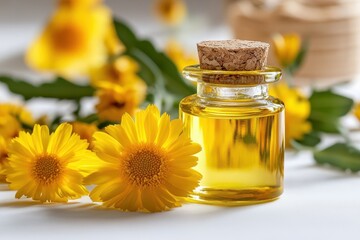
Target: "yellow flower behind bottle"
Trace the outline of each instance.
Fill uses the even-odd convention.
[[[71,124],[63,123],[58,127],[54,133],[50,134],[48,126],[35,125],[32,134],[22,131],[17,138],[14,139],[9,146],[8,153],[9,156],[8,161],[9,166],[6,171],[7,176],[7,180],[10,184],[10,188],[16,190],[16,198],[20,198],[23,196],[44,202],[66,202],[70,199],[75,199],[87,194],[87,190],[83,185],[83,177],[93,172],[98,166],[99,160],[93,152],[87,149],[88,145],[87,140],[81,140],[77,134],[73,134]]]
[[[157,0],[155,4],[155,11],[159,19],[165,23],[171,25],[176,25],[180,23],[184,20],[185,17],[187,12],[186,5],[183,0]]]
[[[297,58],[302,46],[302,41],[299,35],[297,34],[288,34],[284,35],[276,34],[273,38],[273,45],[275,50],[275,54],[279,63],[280,63],[283,68],[286,68],[293,64],[296,58]]]
[[[177,67],[179,71],[181,71],[187,66],[191,65],[198,64],[198,60],[196,56],[188,54],[185,50],[181,45],[180,43],[175,40],[169,40],[165,48],[165,52],[170,59],[174,62]]]
[[[291,142],[294,140],[301,140],[305,134],[310,132],[312,128],[308,118],[310,115],[310,108],[311,108],[309,100],[296,88],[290,88],[286,83],[280,83],[270,88],[269,93],[270,95],[278,98],[284,102],[285,106],[285,143],[286,147],[291,147]]]
[[[193,143],[183,131],[182,122],[178,119],[171,121],[169,115],[165,114],[160,116],[159,110],[151,104],[147,109],[136,113],[134,121],[129,114],[124,114],[120,124],[106,127],[104,132],[98,132],[94,134],[95,142],[95,151],[103,162],[103,166],[95,173],[86,178],[86,183],[97,185],[90,194],[92,201],[103,202],[103,206],[110,208],[115,208],[127,211],[137,211],[154,212],[167,210],[180,205],[179,198],[186,197],[197,185],[202,176],[192,168],[197,164],[197,157],[193,155],[201,150],[200,145]]]
[[[65,76],[74,76],[87,74],[90,68],[104,64],[107,59],[107,48],[105,43],[105,39],[108,29],[111,25],[111,13],[109,9],[104,6],[100,5],[89,9],[61,7],[57,9],[41,34],[31,45],[28,49],[26,56],[26,62],[33,68],[40,71],[50,71]]]

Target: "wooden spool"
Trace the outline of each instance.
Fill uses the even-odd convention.
[[[289,0],[283,1],[279,0],[272,6],[267,5],[265,0],[252,1],[248,0],[240,1],[228,1],[227,8],[227,12],[228,20],[234,32],[236,38],[270,42],[273,34],[278,33],[284,34],[289,33],[297,33],[309,41],[309,46],[307,54],[303,64],[296,75],[296,80],[299,85],[309,84],[328,85],[338,82],[350,80],[360,74],[360,1],[356,0]],[[279,65],[276,61],[273,51],[269,51],[269,65]]]

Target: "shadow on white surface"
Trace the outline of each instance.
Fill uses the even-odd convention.
[[[42,203],[28,199],[14,199],[15,191],[9,190],[7,188],[7,198],[0,201],[0,211],[8,209],[26,209],[30,211],[35,212],[37,216],[41,216],[61,222],[76,221],[80,223],[103,221],[112,221],[115,219],[120,221],[132,219],[135,221],[140,220],[138,221],[156,220],[161,221],[164,216],[168,219],[187,221],[188,220],[199,220],[217,218],[231,213],[235,210],[239,212],[257,208],[265,205],[262,204],[246,206],[230,207],[225,207],[187,203],[183,203],[183,207],[179,208],[175,208],[168,211],[156,213],[147,213],[125,212],[115,209],[110,209],[102,207],[100,204],[92,203],[89,197],[84,197],[78,200],[67,202],[69,203]],[[273,204],[271,203],[267,203],[266,205]]]
[[[186,221],[187,219],[198,220],[206,218],[216,218],[227,214],[233,212],[234,208],[212,206],[206,205],[185,204],[182,208],[176,208],[169,211],[156,213],[148,213],[126,212],[114,209],[106,209],[96,204],[88,203],[89,204],[63,205],[65,206],[47,208],[41,209],[51,218],[60,221],[77,220],[83,222],[106,221],[112,221],[115,219],[121,221],[135,220],[133,222],[153,220],[161,220],[161,218],[166,217],[170,221],[176,219]],[[256,207],[257,206],[243,206],[235,209],[238,211]]]

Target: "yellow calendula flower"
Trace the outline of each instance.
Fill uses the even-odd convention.
[[[277,34],[273,36],[273,44],[278,62],[280,63],[282,67],[286,68],[287,67],[293,63],[297,57],[301,49],[301,46],[302,42],[300,36],[297,34],[289,34],[283,35]]]
[[[291,147],[291,140],[300,140],[307,133],[311,132],[311,123],[307,120],[310,114],[310,103],[308,99],[297,89],[291,88],[285,83],[280,83],[271,88],[270,89],[269,94],[280,99],[285,103],[286,110],[285,111],[285,135],[286,133],[285,141],[286,147]]]
[[[182,71],[184,67],[191,65],[197,64],[198,60],[196,56],[187,54],[185,50],[181,45],[180,43],[174,40],[169,40],[165,48],[165,52],[170,59],[174,62],[177,67],[179,71]]]
[[[1,136],[7,139],[10,139],[17,136],[18,134],[22,129],[21,123],[12,115],[8,114],[2,115],[0,112],[0,136]]]
[[[106,27],[106,31],[104,41],[106,47],[109,55],[114,55],[119,53],[124,50],[124,47],[119,40],[116,34],[113,24],[110,24],[110,25]],[[60,0],[59,3],[59,8],[63,8],[73,10],[73,9],[84,10],[90,10],[90,11],[94,8],[101,7],[102,0]]]
[[[187,12],[186,6],[183,0],[157,0],[155,4],[155,11],[160,20],[161,20],[165,23],[172,25],[175,25],[181,23],[185,17]]]
[[[360,103],[357,103],[354,108],[354,114],[360,122]]]
[[[105,85],[103,84],[102,88],[97,91],[97,95],[99,99],[99,103],[96,105],[96,109],[99,116],[101,120],[116,122],[120,121],[123,114],[128,113],[133,116],[134,114],[144,99],[146,94],[146,85],[141,81],[136,84],[126,85],[128,86],[122,86],[115,84],[109,84]]]
[[[72,8],[59,8],[54,14],[45,28],[42,34],[32,43],[27,52],[26,57],[26,61],[28,65],[39,71],[51,71],[61,75],[68,76],[87,74],[90,68],[102,65],[107,61],[107,50],[105,42],[105,38],[108,28],[111,24],[111,12],[105,6],[98,6],[90,9]]]
[[[137,63],[131,58],[126,56],[123,56],[118,58],[114,61],[110,63],[104,65],[98,68],[93,69],[91,72],[91,84],[95,87],[100,88],[105,85],[105,86],[111,83],[121,85],[142,84],[143,86],[142,80],[137,76],[138,67]]]
[[[72,125],[63,123],[50,135],[48,126],[35,125],[32,134],[21,131],[19,137],[15,138],[9,146],[8,155],[9,166],[7,170],[7,180],[10,184],[11,189],[17,190],[16,198],[20,198],[23,196],[44,202],[66,202],[70,199],[75,199],[87,194],[87,189],[82,185],[83,178],[97,168],[99,159],[93,152],[87,149],[88,145],[87,140],[81,140],[78,135],[72,133]]]
[[[26,110],[23,106],[18,105],[9,103],[4,103],[0,104],[0,136],[2,136],[7,139],[10,139],[17,136],[20,130],[22,130],[22,124],[27,124],[25,125],[31,126],[34,124],[34,120],[30,112]]]
[[[87,140],[87,141],[89,144],[89,149],[93,149],[93,134],[98,130],[97,125],[92,123],[92,124],[81,122],[72,122],[71,124],[73,127],[73,132],[79,135],[81,139]]]
[[[93,201],[102,202],[105,207],[120,209],[126,211],[137,211],[154,212],[166,210],[180,205],[179,197],[186,197],[197,185],[202,176],[192,168],[197,164],[197,157],[193,155],[201,150],[200,145],[193,143],[183,131],[182,122],[178,119],[171,121],[169,115],[165,114],[160,116],[159,110],[151,104],[147,109],[136,113],[134,121],[129,114],[124,114],[121,121],[121,125],[114,125],[106,127],[104,132],[98,132],[94,134],[95,142],[95,151],[103,161],[103,166],[95,173],[86,178],[86,182],[97,185],[90,194]]]
[[[21,122],[26,124],[28,125],[32,125],[34,122],[34,120],[31,113],[26,109],[23,106],[11,103],[1,103],[0,106],[0,114],[9,114],[18,118]]]
[[[0,183],[2,183],[6,182],[6,171],[8,164],[8,159],[7,161],[8,153],[8,140],[7,140],[3,137],[0,134]]]

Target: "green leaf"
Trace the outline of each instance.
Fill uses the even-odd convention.
[[[191,86],[186,83],[179,72],[175,64],[163,53],[156,50],[150,41],[146,40],[141,40],[138,45],[139,49],[149,56],[159,68],[165,79],[165,85],[168,90],[172,92],[182,94],[184,98],[186,96],[194,93],[195,89]]]
[[[124,22],[114,18],[113,20],[115,29],[118,37],[124,45],[128,48],[136,47],[138,40],[135,34]]]
[[[331,118],[333,119],[341,117],[347,114],[352,108],[353,104],[353,100],[347,97],[334,93],[330,89],[325,91],[314,91],[309,99],[311,107],[310,119],[323,120],[327,120],[323,118]]]
[[[312,124],[312,129],[315,131],[329,133],[341,133],[341,127],[340,123],[338,119],[326,118],[323,120],[319,120],[321,121],[309,119],[311,124]]]
[[[37,85],[37,86],[23,80],[16,79],[9,76],[0,76],[0,82],[4,83],[9,89],[13,93],[21,95],[27,100],[35,97],[52,98],[72,100],[79,100],[84,97],[93,96],[95,90],[90,86],[86,85],[84,86],[75,84],[60,77],[57,77],[54,81]]]
[[[166,87],[170,90],[177,93],[181,92],[184,96],[189,95],[194,93],[195,91],[194,87],[186,83],[179,72],[175,64],[162,52],[157,50],[154,46],[149,40],[143,39],[138,38],[135,34],[124,22],[114,18],[114,23],[116,32],[118,37],[125,46],[127,50],[126,53],[133,57],[137,60],[141,61],[137,55],[133,53],[135,48],[137,51],[141,51],[144,55],[148,56],[157,66],[160,70],[166,80]]]
[[[339,168],[343,170],[347,170],[348,169],[354,172],[360,171],[360,150],[354,147],[344,143],[337,143],[321,151],[315,152],[314,155],[315,161],[320,164],[328,164],[335,167]]]
[[[352,108],[353,104],[353,100],[344,96],[334,93],[330,89],[325,91],[314,91],[309,99],[311,107],[311,113],[309,117],[309,121],[311,122],[313,130],[318,131],[330,133],[341,133],[340,118],[348,113]]]
[[[313,147],[320,143],[321,142],[321,138],[319,133],[314,131],[306,134],[305,134],[301,140],[295,140],[295,141],[303,146],[309,147]]]
[[[195,89],[192,85],[188,85],[184,80],[182,76],[179,72],[175,64],[162,52],[157,50],[151,42],[145,39],[138,38],[134,32],[122,21],[114,19],[114,24],[118,37],[125,46],[126,48],[125,54],[135,59],[139,64],[141,69],[139,74],[148,85],[148,89],[152,89],[151,95],[154,103],[163,107],[163,110],[170,112],[177,112],[177,107],[173,103],[178,102],[184,97],[195,93]],[[173,96],[172,98],[168,98],[169,95]]]

